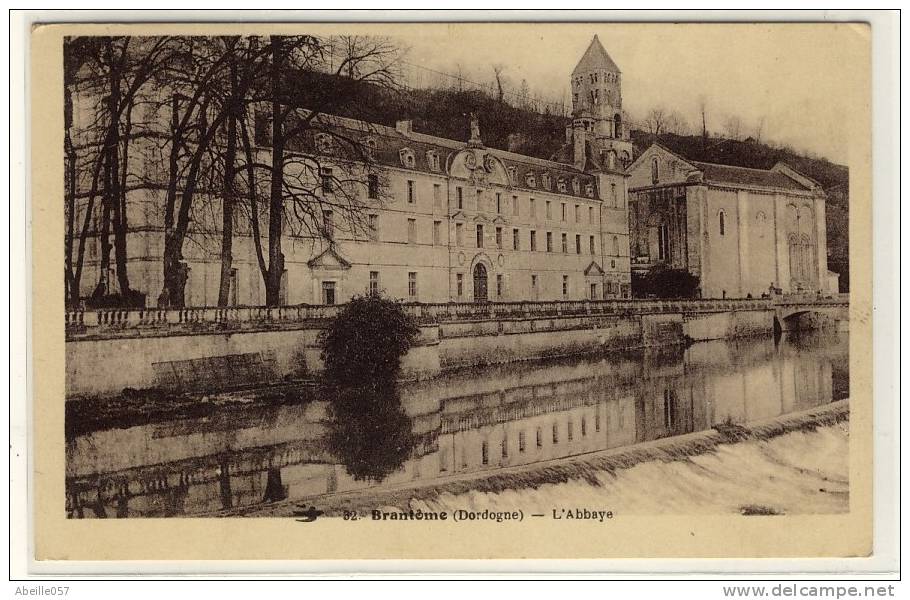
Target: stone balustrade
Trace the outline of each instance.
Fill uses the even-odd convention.
[[[259,330],[287,328],[324,323],[335,317],[345,305],[296,305],[275,307],[196,307],[173,309],[146,308],[124,309],[68,310],[65,317],[67,339],[95,336],[139,335],[155,333],[206,331]],[[705,313],[769,309],[776,305],[789,303],[812,304],[846,304],[847,299],[839,296],[826,298],[797,298],[783,297],[755,299],[602,300],[557,301],[416,303],[404,304],[405,311],[422,324],[453,322],[577,316],[586,315],[616,315],[674,313]]]

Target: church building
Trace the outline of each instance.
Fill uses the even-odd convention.
[[[685,270],[698,278],[700,296],[705,298],[756,297],[771,293],[838,293],[837,274],[827,270],[825,195],[819,184],[781,162],[766,170],[691,161],[655,143],[642,153],[629,168],[629,202],[631,270],[643,276],[657,267]]]

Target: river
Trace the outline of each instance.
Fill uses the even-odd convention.
[[[67,515],[74,518],[195,516],[218,514],[267,514],[275,506],[315,505],[354,493],[366,498],[396,489],[422,489],[456,479],[481,480],[520,469],[525,473],[572,458],[726,426],[744,425],[817,407],[848,396],[848,342],[847,333],[807,332],[778,339],[715,341],[597,357],[583,357],[499,366],[460,372],[425,381],[400,385],[401,418],[388,421],[373,418],[367,423],[335,419],[325,402],[275,407],[242,416],[227,410],[206,418],[174,420],[128,428],[97,431],[66,440]],[[678,461],[653,461],[578,479],[495,489],[468,489],[409,503],[419,509],[522,506],[542,510],[559,500],[607,505],[626,512],[726,512],[771,506],[774,512],[846,510],[846,425],[785,434],[775,439],[731,444],[701,456]],[[347,452],[331,451],[337,437],[357,441]]]

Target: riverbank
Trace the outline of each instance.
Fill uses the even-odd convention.
[[[135,390],[127,389],[117,396],[81,398],[67,400],[65,406],[65,429],[68,437],[76,436],[109,429],[122,429],[172,420],[208,417],[220,412],[231,412],[240,418],[245,414],[271,407],[306,404],[315,398],[315,383],[308,381],[298,381],[210,394],[169,392],[158,389]]]
[[[284,502],[216,513],[220,516],[288,517],[311,505],[334,517],[346,511],[367,512],[375,508],[413,509],[438,507],[463,508],[511,505],[524,510],[549,510],[553,503],[548,498],[582,498],[596,491],[604,507],[620,498],[626,498],[615,506],[617,514],[630,508],[658,513],[684,506],[699,512],[733,510],[742,514],[782,514],[802,504],[806,512],[813,512],[803,497],[814,490],[823,512],[840,512],[848,509],[847,456],[849,400],[842,400],[804,411],[742,425],[719,425],[713,429],[580,456],[483,473],[440,478],[430,485],[401,484],[395,487],[311,497],[302,502]],[[684,471],[708,476],[704,469],[723,474],[709,495],[684,501],[698,486],[687,486]],[[779,493],[770,493],[754,483],[756,478],[773,488],[789,481],[799,489],[800,502],[781,503]],[[652,485],[621,486],[621,480],[636,477],[632,470],[658,466],[651,475]],[[721,498],[717,484],[740,491],[735,502],[721,505],[707,501],[712,494]],[[664,505],[655,501],[665,489],[671,489],[675,503]],[[583,486],[589,493],[557,491],[560,486]],[[807,443],[821,448],[815,461],[807,450]],[[635,487],[634,499],[620,489],[624,487]],[[678,471],[674,477],[668,477],[666,471]]]

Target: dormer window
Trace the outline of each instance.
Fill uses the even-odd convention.
[[[542,187],[545,189],[551,189],[552,185],[552,179],[549,173],[544,173],[542,176]]]
[[[565,179],[562,177],[560,177],[557,182],[557,188],[559,192],[565,193],[567,189]]]
[[[508,173],[510,184],[514,185],[514,184],[516,180],[516,169],[514,166],[510,166],[509,168],[508,166]]]
[[[536,177],[534,173],[529,171],[526,175],[526,182],[527,186],[532,188],[536,187]]]
[[[440,170],[440,161],[438,152],[431,150],[427,152],[427,158],[430,170],[438,172]]]
[[[317,133],[315,136],[315,149],[318,154],[328,154],[332,153],[334,146],[334,141],[330,135],[325,133]]]
[[[593,183],[589,182],[588,182],[585,187],[585,195],[590,198],[594,198],[594,187]]]
[[[377,143],[375,137],[367,137],[364,141],[365,152],[368,158],[373,158],[377,147]]]
[[[408,148],[404,148],[399,151],[400,162],[403,166],[407,168],[415,168],[415,156],[412,150]]]
[[[580,194],[580,182],[578,178],[573,178],[572,183],[573,193],[576,195]]]

